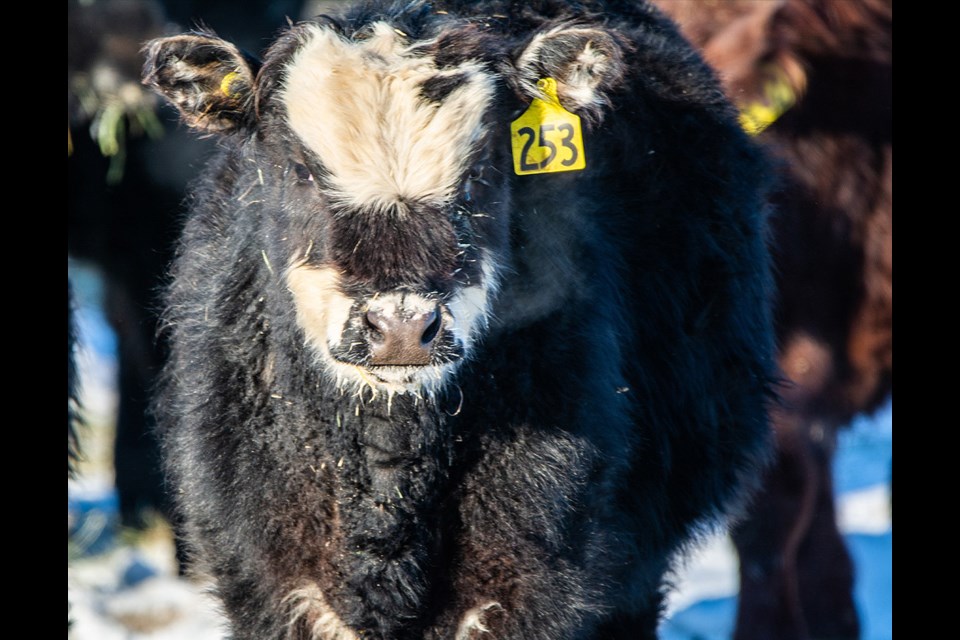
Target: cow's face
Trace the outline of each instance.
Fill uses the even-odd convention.
[[[259,178],[266,176],[278,201],[269,207],[279,219],[277,232],[283,239],[282,282],[291,294],[297,324],[318,361],[342,386],[360,391],[429,393],[451,379],[454,370],[481,342],[508,258],[511,164],[508,122],[524,107],[523,94],[535,95],[538,76],[558,76],[562,98],[590,118],[605,100],[600,87],[618,78],[619,50],[609,36],[592,30],[558,28],[535,35],[515,61],[471,27],[453,23],[424,40],[414,40],[386,22],[372,22],[349,34],[334,24],[297,25],[272,46],[258,75],[232,46],[210,37],[187,51],[185,36],[156,41],[149,47],[146,79],[176,103],[189,123],[207,130],[253,129]],[[184,91],[184,79],[204,90]]]
[[[298,204],[289,217],[300,220],[301,234],[289,234],[293,243],[285,280],[296,305],[298,322],[312,347],[341,383],[397,391],[428,390],[447,379],[484,331],[503,259],[509,210],[502,144],[493,117],[503,88],[495,71],[477,59],[437,63],[435,42],[412,44],[386,23],[377,22],[350,39],[325,26],[307,26],[298,33],[299,46],[284,64],[283,83],[272,101],[295,143],[286,178]]]

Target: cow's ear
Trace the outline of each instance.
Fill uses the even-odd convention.
[[[144,48],[146,59],[143,71],[143,83],[151,87],[178,108],[184,121],[191,126],[205,132],[216,133],[227,132],[248,126],[254,122],[254,79],[260,63],[243,53],[232,44],[209,34],[188,34],[151,40]]]
[[[608,93],[623,81],[626,70],[624,58],[626,42],[611,31],[600,28],[571,24],[565,24],[537,33],[515,59],[518,87],[521,93],[529,97],[541,97],[536,81],[545,77],[553,77],[557,82],[557,92],[562,106],[598,123],[609,103]]]

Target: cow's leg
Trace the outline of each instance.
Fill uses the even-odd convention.
[[[584,569],[577,570],[568,562],[535,563],[532,547],[529,554],[519,550],[523,545],[514,546],[509,553],[486,546],[473,548],[475,563],[470,564],[454,589],[456,599],[427,636],[428,640],[452,639],[459,640],[517,639],[528,640],[566,638],[598,640],[658,640],[657,630],[663,606],[663,596],[654,579],[645,580],[650,590],[631,589],[629,595],[602,594],[592,572]],[[626,608],[610,613],[611,603],[618,598]],[[657,575],[662,567],[658,567],[652,575]]]
[[[620,637],[642,640],[655,640],[655,634],[630,633],[591,635],[586,634],[598,624],[600,608],[589,588],[583,588],[593,581],[590,574],[554,557],[548,562],[542,561],[545,551],[520,542],[494,546],[488,542],[468,546],[472,559],[458,567],[453,589],[453,600],[425,635],[427,640],[485,640],[492,637],[501,640],[549,640],[571,637],[615,639]]]
[[[797,579],[798,551],[806,536],[813,518],[816,504],[818,475],[817,464],[809,441],[803,430],[781,422],[777,426],[777,455],[775,463],[765,475],[763,488],[752,505],[748,517],[737,525],[732,532],[740,560],[740,591],[734,640],[804,640],[809,637],[804,619]]]
[[[609,586],[604,578],[613,572],[605,559],[610,547],[609,522],[598,523],[598,505],[613,504],[613,497],[603,495],[603,478],[596,479],[605,469],[576,439],[553,432],[520,431],[516,439],[490,438],[477,448],[484,456],[465,473],[457,523],[450,528],[458,532],[451,544],[452,553],[449,588],[441,590],[450,596],[425,636],[430,640],[555,640],[559,638],[589,638],[610,607]],[[658,563],[654,571],[666,568]]]
[[[836,517],[832,471],[834,435],[831,431],[825,434],[814,431],[816,445],[813,450],[818,477],[815,511],[808,532],[799,549],[797,561],[798,587],[803,611],[811,638],[818,640],[854,640],[860,636],[860,625],[853,596],[854,580],[854,565],[839,529]]]

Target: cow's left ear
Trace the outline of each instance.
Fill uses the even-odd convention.
[[[536,83],[540,78],[553,77],[557,82],[557,91],[561,104],[568,109],[598,124],[609,102],[608,93],[623,80],[626,70],[624,59],[626,43],[613,32],[601,28],[569,24],[554,27],[535,35],[515,60],[518,89],[529,98],[542,97]]]
[[[204,132],[224,133],[249,126],[254,120],[254,80],[259,62],[243,53],[232,44],[210,34],[190,34],[160,38],[151,41],[143,48],[146,55],[142,81],[176,106],[187,124]]]

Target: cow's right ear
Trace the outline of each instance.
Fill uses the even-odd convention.
[[[184,121],[191,126],[208,133],[225,133],[251,125],[254,120],[254,79],[260,62],[245,55],[232,44],[209,34],[190,34],[154,39],[145,46],[146,61],[143,70],[143,83],[151,87],[178,108]]]

